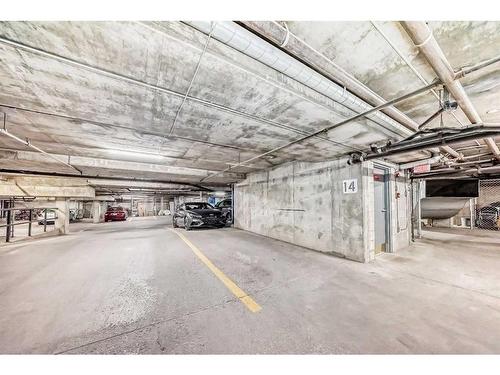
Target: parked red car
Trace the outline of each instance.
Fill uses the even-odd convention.
[[[123,221],[127,220],[128,214],[127,216],[127,211],[121,207],[109,207],[106,212],[104,218],[105,222],[110,221]]]

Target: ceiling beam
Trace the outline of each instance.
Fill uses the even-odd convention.
[[[222,105],[186,94],[183,94],[173,90],[153,84],[122,74],[88,64],[32,46],[0,36],[0,42],[15,49],[22,50],[39,55],[83,69],[129,83],[167,94],[212,108],[269,125],[293,132],[297,134],[308,134],[308,132],[298,128],[244,112]],[[314,137],[327,142],[338,145],[344,145],[328,138],[320,135]]]
[[[66,159],[68,165],[78,167],[78,170],[84,169],[103,169],[120,171],[125,173],[132,172],[163,174],[175,177],[176,176],[181,177],[185,176],[194,178],[199,180],[215,172],[208,170],[185,167],[169,166],[161,164],[117,160],[66,155],[54,154],[40,154],[35,152],[18,150],[10,152],[10,156],[4,157],[0,162],[7,160],[12,160],[39,163],[44,163],[45,167],[49,159],[46,157],[48,156],[62,160]],[[243,179],[246,175],[239,173],[225,173],[222,178],[236,181]]]
[[[99,186],[109,186],[113,187],[114,184],[125,187],[160,187],[165,184],[169,186],[173,185],[182,188],[189,187],[194,191],[201,191],[228,190],[227,184],[219,184],[203,185],[184,182],[180,181],[170,180],[141,179],[128,177],[116,177],[84,175],[79,176],[77,175],[58,172],[54,173],[50,172],[32,171],[19,171],[7,169],[0,166],[0,181],[13,177],[25,179],[38,178],[42,177],[51,179],[59,185],[69,185],[73,184],[75,180],[86,183],[84,185]]]

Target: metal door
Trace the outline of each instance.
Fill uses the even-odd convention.
[[[379,168],[374,168],[373,174],[374,184],[374,203],[375,249],[376,254],[383,252],[388,251],[388,225],[389,221],[388,208],[388,175],[386,170]]]

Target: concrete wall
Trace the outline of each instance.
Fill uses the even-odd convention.
[[[345,158],[333,161],[316,163],[295,162],[283,165],[267,171],[249,174],[246,180],[235,186],[235,227],[316,250],[341,256],[354,260],[364,262],[374,259],[373,192],[373,163],[368,162],[349,166]],[[410,197],[407,180],[399,178],[397,183],[392,175],[390,186],[392,205],[399,204],[399,216],[391,215],[392,249],[396,250],[408,246],[410,236],[408,210],[410,206]],[[351,194],[344,194],[342,185],[343,180],[358,179],[358,192]],[[400,191],[400,199],[395,198],[396,185]]]

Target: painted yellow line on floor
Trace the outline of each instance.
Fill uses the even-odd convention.
[[[181,233],[175,230],[171,229],[169,230],[173,232],[179,236],[191,249],[194,253],[214,274],[246,307],[251,311],[255,313],[260,311],[263,308],[255,302],[249,295],[240,288],[228,277],[218,268],[192,243]]]

